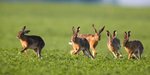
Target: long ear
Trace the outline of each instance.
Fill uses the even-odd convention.
[[[29,30],[25,30],[24,33],[29,33],[31,31]]]
[[[127,39],[128,35],[127,37],[127,32],[124,32],[124,39]]]
[[[80,30],[80,27],[78,27],[76,32],[77,34]]]
[[[110,33],[107,29],[106,34],[109,38],[110,34]]]
[[[117,36],[116,35],[116,30],[114,30],[113,33],[113,37]]]
[[[97,33],[97,31],[94,25],[95,24],[92,24],[93,30],[94,28],[95,33]]]
[[[128,31],[128,37],[130,37],[130,35],[131,31]]]
[[[78,27],[76,31],[77,32],[74,32],[73,36],[74,34],[74,41],[75,39],[78,35],[79,30],[80,32],[80,27]]]
[[[72,27],[73,35],[75,33],[75,29],[74,26]]]
[[[22,29],[23,32],[26,28],[26,27],[25,25]]]
[[[105,26],[103,26],[99,31],[99,36],[103,30],[104,30]]]

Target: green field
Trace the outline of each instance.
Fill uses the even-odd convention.
[[[0,3],[0,61],[0,75],[118,75],[149,75],[150,71],[150,45],[149,47],[150,41],[149,42],[150,33],[149,35],[150,29],[150,8],[135,8],[121,7],[113,6],[81,4],[47,4],[49,3],[44,4],[22,3],[18,4],[4,3]],[[82,27],[80,33],[95,33],[91,27],[92,23],[96,25],[97,29],[103,26],[107,26],[102,34],[102,38],[98,45],[96,49],[98,53],[96,59],[92,60],[82,55],[82,51],[79,56],[71,56],[70,53],[71,47],[68,43],[72,34],[71,28],[73,26],[77,27],[78,26]],[[131,39],[137,39],[141,40],[143,44],[145,49],[141,60],[127,60],[127,54],[123,48],[121,48],[121,53],[122,51],[124,57],[121,59],[114,59],[112,55],[108,50],[106,45],[107,39],[106,34],[106,30],[111,30],[109,31],[118,30],[118,36],[122,43],[124,32],[130,30],[131,32]],[[43,59],[39,60],[36,56],[33,50],[28,50],[26,55],[25,53],[21,54],[20,52],[22,48],[20,43],[18,39],[16,38],[17,34],[21,29],[25,25],[32,31],[28,34],[40,35],[45,41],[46,45],[42,51]]]

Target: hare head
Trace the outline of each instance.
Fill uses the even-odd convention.
[[[78,41],[76,41],[78,34],[80,30],[80,26],[79,28],[78,26],[76,32],[74,27],[75,26],[72,27],[73,35],[71,38],[71,42],[73,43],[74,41],[76,43]]]
[[[123,46],[125,46],[129,40],[130,35],[131,31],[128,31],[128,33],[126,32],[124,33],[124,37]]]
[[[26,26],[24,26],[21,31],[19,31],[17,36],[19,39],[23,37],[23,35],[24,35],[30,32],[30,30],[25,30],[26,28]]]
[[[95,32],[95,36],[96,34],[95,38],[99,40],[101,39],[101,32],[104,30],[105,26],[103,26],[98,32],[97,30],[94,25],[94,23],[92,26]]]

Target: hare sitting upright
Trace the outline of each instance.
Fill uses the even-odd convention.
[[[123,45],[125,49],[128,54],[128,59],[134,58],[139,59],[141,58],[141,54],[142,54],[144,49],[143,45],[139,40],[135,40],[131,41],[129,39],[131,30],[130,32],[129,30],[127,35],[127,32],[125,32],[124,37]]]
[[[41,58],[41,52],[42,48],[46,45],[45,44],[43,40],[40,36],[32,35],[24,35],[30,32],[30,30],[26,30],[25,31],[26,27],[25,25],[22,30],[18,32],[18,35],[17,36],[20,41],[23,48],[24,49],[20,52],[23,52],[28,49],[33,49],[36,53],[39,58]]]
[[[72,26],[73,36],[71,38],[70,44],[72,45],[73,49],[71,52],[71,54],[78,54],[81,49],[85,55],[92,58],[93,60],[94,58],[89,49],[90,47],[88,40],[85,38],[78,37],[78,34],[80,30],[80,28],[79,26],[75,32],[74,26],[73,28]]]
[[[113,35],[112,37],[111,33],[107,30],[107,35],[108,39],[107,46],[110,52],[112,52],[115,58],[119,58],[122,57],[122,56],[119,50],[121,46],[120,44],[120,40],[116,37],[116,30],[114,30]]]

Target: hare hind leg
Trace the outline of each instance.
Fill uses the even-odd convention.
[[[36,53],[38,57],[42,59],[41,54],[41,49],[39,48],[35,48],[34,50]]]
[[[90,56],[93,60],[94,58],[94,57],[91,53],[89,49],[85,49],[84,51],[83,49],[83,52],[86,56],[90,58]]]
[[[135,59],[140,59],[139,50],[140,49],[136,49],[132,55],[133,55],[133,57],[137,58]]]
[[[138,56],[140,60],[141,58],[141,54],[142,54],[141,50],[138,50]]]

